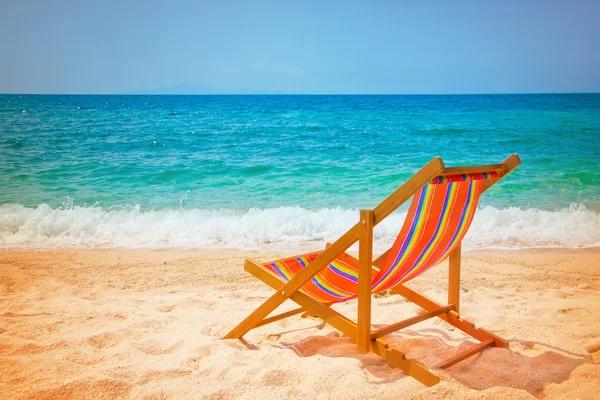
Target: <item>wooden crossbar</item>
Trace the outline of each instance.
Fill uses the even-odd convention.
[[[407,327],[426,320],[455,309],[454,305],[447,305],[436,310],[404,320],[394,324],[389,325],[385,327],[375,331],[371,335],[371,341]]]
[[[301,307],[296,309],[292,310],[276,315],[275,316],[263,319],[260,323],[259,323],[254,327],[258,327],[266,325],[277,321],[289,317],[296,315],[305,311],[305,309]]]
[[[438,365],[438,368],[443,369],[447,368],[458,363],[463,360],[472,356],[480,352],[489,347],[494,345],[494,339],[489,339],[482,342],[453,356],[445,361]]]
[[[489,172],[493,172],[504,173],[504,164],[491,164],[489,165],[466,166],[446,167],[438,176],[458,175],[463,174],[471,174]]]
[[[505,340],[482,328],[475,327],[474,323],[460,317],[459,314],[454,311],[449,311],[446,313],[440,314],[437,316],[465,333],[481,341],[485,341],[490,339],[494,340],[495,346],[504,348],[508,348],[508,342]],[[442,307],[441,305],[429,298],[412,290],[403,285],[398,285],[391,289],[394,292],[401,295],[411,302],[429,311],[433,311]]]

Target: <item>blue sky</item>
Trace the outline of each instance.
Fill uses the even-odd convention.
[[[251,93],[258,92],[298,93],[489,93],[542,92],[600,92],[600,1],[591,0],[449,1],[260,1],[172,1],[0,0],[0,93],[116,93],[163,92]]]

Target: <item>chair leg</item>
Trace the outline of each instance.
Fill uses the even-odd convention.
[[[361,228],[359,236],[359,259],[358,292],[357,341],[357,351],[364,354],[369,352],[371,348],[371,338],[371,287],[372,265],[373,220],[374,216],[372,210],[361,210],[360,214]]]
[[[460,313],[460,287],[461,253],[461,243],[459,243],[449,256],[449,269],[448,292],[448,304],[454,304],[456,313]]]

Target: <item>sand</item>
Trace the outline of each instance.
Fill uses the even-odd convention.
[[[289,254],[223,251],[184,252],[148,251],[0,252],[0,399],[272,399],[293,398],[344,399],[502,399],[597,399],[600,395],[600,250],[539,250],[535,251],[483,251],[466,253],[463,264],[462,315],[509,340],[510,349],[491,348],[444,371],[434,370],[442,382],[429,388],[391,367],[374,354],[358,355],[352,342],[317,319],[296,316],[249,332],[245,342],[219,339],[264,300],[272,291],[241,269],[246,256],[262,261]],[[437,318],[412,326],[389,338],[408,355],[432,367],[472,341]],[[395,295],[374,298],[374,326],[414,316],[420,310]],[[445,297],[447,264],[443,264],[408,284],[413,288],[441,301]],[[349,316],[356,315],[355,301],[334,307]],[[281,309],[291,309],[294,305],[285,303]]]

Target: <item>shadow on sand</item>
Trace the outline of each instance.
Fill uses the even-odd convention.
[[[591,362],[589,355],[574,353],[540,343],[522,341],[515,339],[510,341],[512,348],[516,345],[531,356],[507,349],[497,348],[489,348],[443,371],[453,378],[471,389],[481,390],[496,386],[512,387],[525,390],[533,395],[539,394],[546,383],[560,383],[568,378],[573,369],[586,362]],[[405,353],[408,358],[414,359],[433,369],[444,360],[476,343],[470,339],[456,339],[439,329],[423,329],[416,331],[407,330],[400,333],[387,336],[390,345]],[[325,336],[311,336],[294,343],[279,342],[278,346],[291,349],[303,358],[318,355],[329,357],[351,357],[359,360],[367,371],[379,379],[378,383],[393,381],[406,376],[399,371],[385,367],[385,362],[373,354],[362,355],[357,353],[355,345],[350,339],[333,332]]]

